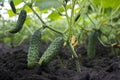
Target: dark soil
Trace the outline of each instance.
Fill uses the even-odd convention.
[[[97,56],[93,59],[89,59],[86,55],[86,49],[83,47],[77,47],[75,48],[77,53],[82,55],[81,60],[80,58],[81,64],[81,72],[77,72],[75,67],[75,63],[73,59],[71,57],[69,49],[66,47],[65,46],[61,52],[60,51],[60,56],[62,59],[63,64],[60,64],[59,60],[56,58],[47,65],[48,66],[40,67],[37,66],[33,69],[31,69],[27,68],[27,55],[28,45],[23,45],[13,48],[11,48],[4,44],[0,43],[0,80],[120,80],[120,58],[115,56],[116,55],[111,55],[111,53],[110,49],[104,48],[103,46],[99,45],[97,47]],[[42,48],[40,49],[42,54],[44,50],[45,50],[47,46],[43,44]]]

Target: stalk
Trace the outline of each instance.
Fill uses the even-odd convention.
[[[79,60],[77,54],[74,49],[74,48],[70,42],[68,42],[68,45],[71,51],[71,55],[72,54],[74,58],[76,63],[76,67],[78,72],[81,72],[81,69]]]
[[[43,20],[33,8],[33,7],[28,5],[31,9],[33,12],[38,18],[42,23],[43,24],[43,28],[47,28],[55,32],[63,35],[63,33],[50,27],[46,24]],[[26,4],[27,4],[27,3],[26,2]]]

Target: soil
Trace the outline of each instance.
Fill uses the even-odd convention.
[[[96,54],[97,54],[95,58],[91,59],[89,59],[86,55],[86,49],[83,47],[77,46],[75,49],[79,56],[81,54],[82,56],[80,60],[81,64],[81,72],[77,72],[75,67],[75,63],[70,54],[70,52],[68,48],[66,47],[63,48],[59,55],[62,60],[63,63],[61,64],[57,57],[46,66],[41,67],[37,66],[34,68],[33,69],[27,68],[27,53],[29,45],[23,45],[15,47],[12,48],[7,46],[6,44],[0,43],[0,80],[120,80],[120,60],[119,56],[118,56],[111,54],[111,50],[102,46],[99,44],[97,45],[96,50],[97,51]],[[40,54],[41,52],[42,54],[47,47],[47,45],[43,44],[40,50]]]

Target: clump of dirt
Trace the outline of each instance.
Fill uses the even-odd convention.
[[[63,64],[62,65],[56,57],[53,61],[52,61],[46,66],[41,66],[43,67],[36,66],[35,68],[31,69],[27,68],[27,56],[28,46],[30,45],[23,45],[13,48],[8,47],[7,45],[3,44],[0,43],[0,80],[120,80],[120,75],[119,77],[120,71],[120,58],[116,56],[112,55],[111,56],[110,49],[104,47],[98,44],[96,50],[97,50],[96,54],[97,54],[95,58],[93,59],[89,59],[86,55],[86,49],[83,47],[79,47],[79,46],[75,48],[77,53],[81,54],[82,55],[81,68],[82,71],[81,72],[77,72],[75,67],[75,63],[73,59],[71,57],[69,49],[66,47],[64,47],[62,51],[60,53],[60,57],[62,60]],[[46,48],[47,47],[45,44],[41,47],[42,51],[40,52],[43,52]]]

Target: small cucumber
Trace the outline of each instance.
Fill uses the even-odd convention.
[[[25,10],[21,10],[21,11],[18,18],[17,22],[15,26],[15,28],[14,28],[8,32],[12,33],[16,33],[20,31],[21,30],[24,23],[26,19],[27,15],[26,11]]]
[[[39,29],[35,31],[31,37],[30,42],[30,46],[28,51],[27,60],[27,64],[29,68],[30,68],[34,67],[39,60],[39,50],[41,42],[41,33],[40,29]]]
[[[99,32],[95,31],[91,33],[89,37],[87,50],[87,54],[89,58],[93,58],[95,55],[96,51],[95,47],[96,49],[96,45],[98,34],[98,33]]]
[[[41,57],[38,63],[40,66],[45,65],[46,65],[51,61],[52,61],[53,58],[56,57],[63,46],[64,40],[62,37],[59,37],[55,39],[50,45]]]
[[[79,13],[75,18],[75,20],[73,21],[77,22],[81,15]]]
[[[11,0],[10,3],[11,8],[14,13],[16,14],[16,10],[13,0]]]

